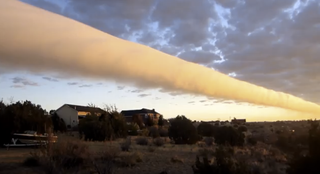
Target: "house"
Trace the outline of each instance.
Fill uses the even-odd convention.
[[[75,105],[69,104],[64,104],[64,105],[57,109],[55,112],[60,118],[62,118],[67,126],[67,127],[71,128],[76,126],[79,124],[79,120],[85,117],[86,115],[94,113],[95,114],[98,116],[99,116],[104,113],[105,113],[105,111],[99,108],[92,107],[86,106]]]
[[[237,119],[235,118],[231,120],[231,122],[234,126],[234,124],[240,125],[244,125],[246,123],[246,119]]]
[[[150,118],[154,120],[154,122],[157,122],[161,114],[160,114],[153,109],[152,110],[143,108],[142,109],[134,110],[125,110],[121,111],[121,114],[125,117],[127,124],[128,124],[132,123],[133,119],[133,116],[136,115],[140,116],[142,119],[144,124],[146,124],[149,117]]]

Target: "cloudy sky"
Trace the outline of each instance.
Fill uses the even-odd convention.
[[[259,0],[236,1],[230,0],[210,0],[204,1],[182,0],[107,0],[103,1],[81,0],[22,0],[27,3],[81,22],[120,38],[143,44],[177,57],[209,67],[238,79],[271,89],[291,94],[316,103],[320,103],[320,91],[317,85],[320,81],[320,2],[315,0],[280,0],[271,0],[267,1]],[[230,117],[245,117],[250,120],[264,120],[297,119],[302,118],[299,114],[279,109],[254,106],[247,104],[234,104],[230,101],[218,101],[208,97],[176,93],[155,89],[146,90],[110,81],[101,81],[76,78],[67,78],[46,74],[9,71],[0,68],[0,79],[1,97],[5,100],[30,100],[41,105],[48,110],[57,108],[65,103],[85,105],[89,103],[94,103],[101,107],[105,104],[116,104],[119,109],[154,108],[166,117],[173,117],[179,114],[183,114],[192,119],[214,120],[218,118],[224,120]],[[162,69],[158,71],[166,71]]]

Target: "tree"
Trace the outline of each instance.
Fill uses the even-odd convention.
[[[242,146],[244,143],[244,139],[245,137],[243,133],[232,127],[228,126],[225,126],[221,127],[215,127],[214,135],[215,141],[215,143],[222,145],[240,146]]]
[[[96,108],[96,105],[92,103],[88,103],[88,107]]]
[[[161,114],[158,120],[158,126],[162,127],[164,124],[164,120],[162,115]]]
[[[211,125],[213,124],[203,122],[202,123],[201,122],[197,128],[198,134],[204,136],[210,137],[214,135],[214,130],[215,126]]]
[[[152,116],[148,116],[147,119],[147,126],[150,127],[155,125],[154,120]]]
[[[67,128],[67,127],[63,119],[58,116],[57,113],[54,113],[52,117],[51,118],[53,126],[53,130],[56,132],[60,131],[61,132],[66,132]]]
[[[254,146],[257,144],[257,140],[253,137],[251,136],[247,138],[247,143]]]
[[[84,136],[84,138],[87,142],[87,140],[99,141],[110,140],[112,136],[113,131],[109,122],[109,119],[104,119],[104,116],[100,116],[100,119],[98,116],[90,114],[91,115],[88,114],[85,118],[81,119],[79,123],[79,132],[81,136]]]
[[[0,101],[0,112],[3,112],[6,107],[6,106],[2,99]]]
[[[302,173],[305,174],[309,174],[320,173],[319,163],[320,159],[320,149],[319,151],[320,143],[320,135],[319,122],[317,121],[309,121],[310,126],[309,133],[309,153],[305,156],[294,155],[294,158],[289,162],[289,166],[287,169],[287,174],[298,174]]]
[[[55,114],[56,110],[50,110],[49,113],[49,115],[53,116]]]
[[[8,98],[9,103],[12,104],[14,103],[14,97],[12,96]]]
[[[93,113],[89,114],[83,119],[80,120],[79,127],[79,131],[81,135],[84,135],[85,140],[93,140],[97,141],[112,140],[118,138],[122,138],[126,137],[128,132],[127,133],[128,128],[125,120],[123,116],[116,109],[116,107],[107,107],[107,108],[106,112],[99,117]]]
[[[138,125],[140,129],[142,129],[146,126],[145,125],[141,116],[137,114],[135,114],[134,116],[133,114],[132,121],[132,122],[137,124]]]
[[[215,157],[212,163],[209,161],[208,156],[204,156],[202,161],[201,162],[199,156],[196,157],[196,163],[192,167],[194,174],[206,174],[210,173],[219,174],[247,174],[260,173],[259,171],[255,171],[249,168],[248,164],[245,161],[236,159],[231,159],[234,154],[233,149],[229,149],[226,147],[221,146],[215,150]]]
[[[22,132],[28,130],[33,130],[39,132],[37,133],[42,133],[46,132],[46,128],[49,128],[52,124],[51,119],[44,115],[45,111],[40,105],[36,105],[27,100],[23,102],[19,102],[13,103],[6,105],[2,102],[0,102],[0,139],[1,144],[9,141],[12,133],[18,132]]]
[[[320,158],[320,135],[319,122],[317,121],[312,121],[310,122],[309,139],[309,148],[310,154],[314,155],[315,156],[319,156]]]
[[[240,132],[247,132],[247,127],[243,126],[239,126],[238,129]]]
[[[177,116],[176,118],[171,121],[171,124],[168,131],[169,137],[171,139],[177,144],[192,144],[196,143],[199,139],[199,136],[196,129],[193,125],[191,121],[184,116]]]
[[[155,126],[150,127],[148,128],[149,132],[149,136],[153,137],[154,138],[160,137],[159,131],[157,127]]]
[[[123,138],[127,136],[127,126],[126,121],[123,115],[118,112],[119,111],[113,110],[115,111],[108,112],[107,114],[109,121],[110,124],[113,131],[113,136],[115,136],[117,138]]]
[[[129,135],[133,136],[137,136],[138,134],[139,127],[136,123],[132,123],[132,124],[127,125],[128,133]]]

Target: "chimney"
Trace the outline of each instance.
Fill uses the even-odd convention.
[[[151,109],[154,111],[155,113],[155,109]]]

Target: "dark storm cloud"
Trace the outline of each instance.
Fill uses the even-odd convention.
[[[202,64],[206,64],[210,63],[215,60],[220,60],[220,57],[210,52],[206,51],[187,51],[182,53],[177,57],[179,57],[186,60],[197,63]]]
[[[42,79],[47,80],[53,82],[58,82],[60,81],[56,79],[51,77],[45,77],[47,76],[43,77],[42,78]]]
[[[84,23],[93,27],[109,33],[116,36],[120,36],[127,32],[131,32],[140,30],[144,28],[147,17],[150,13],[153,6],[153,1],[145,0],[139,0],[131,1],[127,0],[121,1],[114,1],[110,0],[102,1],[80,0],[70,0],[67,4],[63,11],[57,6],[55,1],[25,0],[23,1],[36,6],[69,17]]]
[[[174,32],[174,36],[170,40],[170,44],[178,46],[184,46],[188,44],[201,45],[210,35],[207,29],[209,27],[209,23],[210,19],[216,19],[217,16],[214,10],[214,3],[211,1],[203,1],[205,0],[198,1],[194,1],[190,0],[186,1],[178,0],[160,0],[157,4],[153,13],[151,19],[159,22],[159,28],[163,30],[170,27]]]
[[[126,39],[131,39],[172,55],[177,55],[183,59],[208,66],[224,73],[237,73],[236,78],[269,88],[297,95],[302,95],[304,99],[311,99],[320,102],[320,94],[317,87],[320,82],[320,8],[319,1],[313,0],[306,1],[284,0],[245,0],[241,1],[233,0],[201,0],[197,1],[191,0],[162,0],[158,1],[142,0],[104,1],[72,0],[63,8],[55,1],[23,0],[29,3],[45,9],[74,19],[111,34]],[[220,55],[225,61],[221,63],[214,63],[215,60],[221,60]],[[202,50],[194,51],[195,47],[202,47]]]
[[[140,93],[144,91],[140,89],[136,89],[134,90],[129,90],[129,92],[134,93]]]
[[[117,86],[118,91],[119,90],[122,90],[126,87],[124,86]]]
[[[303,4],[295,10],[287,10],[294,5],[295,1],[279,1],[275,2],[271,1],[259,1],[252,3],[247,3],[244,6],[239,4],[230,10],[230,19],[228,19],[228,23],[237,29],[236,30],[226,29],[227,35],[218,34],[216,45],[222,52],[225,56],[226,61],[220,64],[212,64],[210,65],[225,73],[235,72],[242,75],[236,77],[265,87],[290,93],[296,95],[305,94],[303,98],[307,99],[309,94],[319,81],[320,69],[315,67],[320,65],[318,59],[320,53],[319,49],[320,37],[320,10],[318,1],[310,1],[309,4]],[[311,101],[320,101],[318,98]],[[249,15],[254,13],[257,15]]]
[[[14,88],[24,88],[26,86],[22,85],[12,85],[9,87]]]
[[[76,18],[82,22],[109,33],[116,36],[119,36],[128,32],[138,31],[146,27],[145,22],[151,10],[153,5],[153,1],[145,0],[139,0],[131,1],[127,0],[121,1],[110,1],[112,0],[104,1],[100,1],[78,0],[70,0],[68,6],[66,9],[66,13],[71,10],[74,13],[67,14],[71,17]]]
[[[237,0],[216,0],[216,3],[226,8],[231,8],[235,6],[239,1]]]
[[[54,13],[61,14],[62,12],[62,8],[58,5],[53,2],[44,0],[20,0],[23,2],[31,4],[41,8],[45,9]]]
[[[39,86],[39,84],[30,80],[27,79],[23,77],[15,77],[13,78],[12,79],[12,83],[14,83],[13,87],[17,87],[15,88],[26,86]]]
[[[68,82],[67,84],[71,86],[78,85],[80,83],[76,82]]]
[[[138,97],[144,97],[151,96],[151,94],[139,94]]]
[[[86,84],[85,85],[81,85],[78,87],[83,88],[92,87],[92,85]]]

